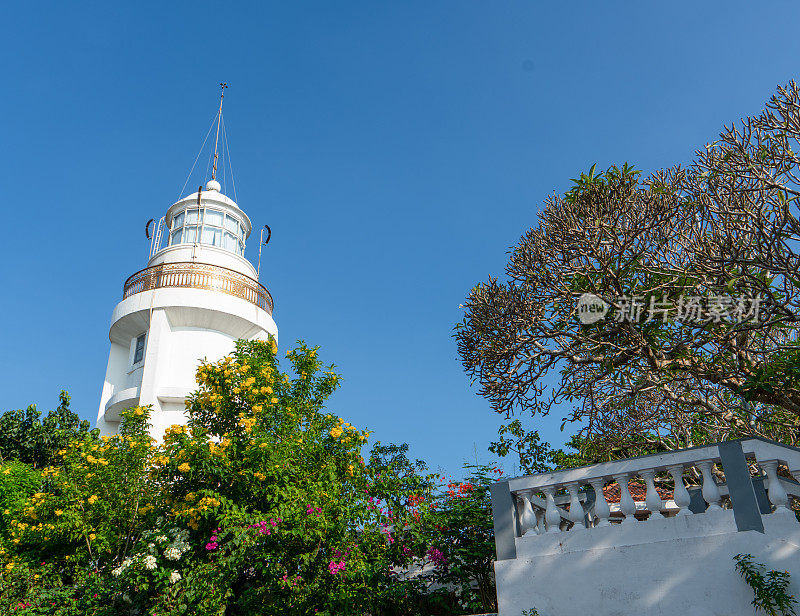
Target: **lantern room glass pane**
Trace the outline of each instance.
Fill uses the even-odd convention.
[[[235,236],[230,233],[225,232],[224,237],[224,242],[223,247],[227,250],[232,251],[230,252],[235,252],[237,247],[238,241]]]
[[[201,242],[203,244],[220,247],[222,243],[222,230],[212,227],[204,226],[202,231]]]
[[[181,242],[182,232],[182,228],[181,230],[180,228],[175,231],[172,232],[171,237],[170,245],[174,245],[179,243]]]
[[[223,227],[223,220],[224,216],[222,212],[216,210],[206,209],[205,218],[205,224],[219,227]]]
[[[225,221],[225,226],[226,230],[233,232],[234,234],[238,234],[239,222],[234,218],[230,216],[226,216]]]
[[[191,209],[186,211],[186,224],[197,224],[200,218],[198,209]]]
[[[182,212],[175,216],[173,220],[173,224],[172,228],[177,229],[183,226],[184,213]]]
[[[184,228],[183,243],[193,243],[197,241],[197,226],[188,226]]]

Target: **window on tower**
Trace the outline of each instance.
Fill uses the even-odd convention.
[[[170,245],[174,245],[186,243],[198,243],[222,248],[240,255],[244,255],[245,228],[238,219],[221,211],[210,208],[193,208],[177,214],[173,218],[170,236]]]
[[[134,365],[139,363],[144,359],[145,342],[146,334],[142,334],[136,338],[134,353],[133,362]]]

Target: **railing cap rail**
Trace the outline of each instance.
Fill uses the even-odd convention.
[[[663,469],[680,463],[686,465],[705,460],[719,461],[719,442],[672,451],[662,452],[568,469],[563,469],[513,478],[501,478],[499,482],[508,482],[509,490],[513,492],[526,489],[565,484],[574,481],[585,483],[594,479],[609,479],[614,475],[637,472],[648,469]],[[763,454],[759,458],[764,459],[765,453],[800,469],[800,448],[795,447],[761,437],[747,437],[733,440],[727,442],[741,442],[745,455]]]

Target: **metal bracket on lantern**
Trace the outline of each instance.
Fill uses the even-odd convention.
[[[260,236],[259,251],[258,256],[257,279],[258,281],[260,278],[260,267],[262,246],[264,246],[268,244],[271,238],[271,229],[268,224],[263,226],[265,227],[261,229]],[[264,233],[265,229],[267,232],[267,237],[264,241]]]

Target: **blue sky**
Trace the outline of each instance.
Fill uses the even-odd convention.
[[[107,357],[109,319],[126,277],[145,266],[148,248],[142,228],[175,201],[216,109],[218,82],[228,81],[225,114],[239,203],[257,226],[270,224],[274,235],[262,262],[262,280],[274,295],[282,349],[299,338],[322,347],[322,357],[336,363],[346,379],[330,408],[384,441],[405,442],[434,468],[456,473],[464,460],[489,460],[486,448],[500,423],[464,376],[451,335],[464,296],[475,283],[503,271],[507,250],[535,220],[539,206],[550,191],[564,190],[579,171],[627,161],[646,171],[691,160],[693,150],[714,137],[722,125],[758,111],[777,86],[797,76],[800,41],[796,33],[800,9],[796,2],[429,2],[370,2],[153,3],[15,3],[4,10],[0,164],[6,231],[0,267],[3,333],[0,357],[0,411],[27,406],[54,407],[61,387],[67,389],[80,416],[95,420]],[[546,438],[559,443],[559,417],[538,422]],[[258,242],[250,241],[246,255],[255,261]]]

